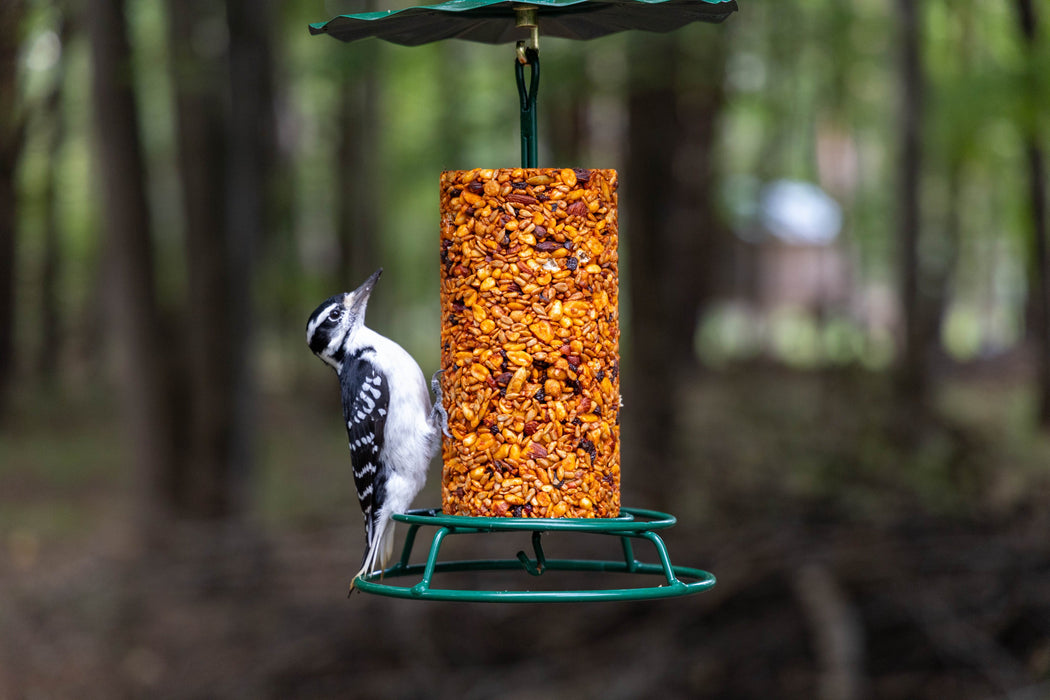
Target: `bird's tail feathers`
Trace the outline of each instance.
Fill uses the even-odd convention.
[[[383,537],[380,546],[380,551],[379,560],[381,569],[385,569],[392,556],[394,548],[394,530],[393,523],[388,521],[389,526],[384,529]]]
[[[394,546],[394,528],[391,519],[387,518],[373,528],[371,540],[367,543],[360,570],[351,578],[350,593],[352,593],[358,578],[372,574],[378,569],[384,570],[392,555]]]

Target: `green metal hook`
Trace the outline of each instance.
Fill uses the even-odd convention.
[[[537,145],[537,98],[540,70],[538,50],[532,46],[523,48],[519,45],[518,55],[515,60],[515,75],[519,94],[521,111],[520,119],[522,164],[524,168],[538,168]],[[531,69],[530,84],[526,90],[524,71],[525,65],[529,65]]]

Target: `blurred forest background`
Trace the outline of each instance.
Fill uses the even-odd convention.
[[[369,325],[405,345],[428,374],[438,365],[438,175],[441,170],[519,164],[512,48],[451,41],[418,48],[308,36],[306,23],[392,5],[366,0],[166,0],[3,0],[0,16],[0,697],[397,697],[1042,698],[1050,696],[1050,270],[1046,169],[1050,130],[1050,7],[1036,0],[745,0],[724,25],[692,25],[667,35],[622,34],[584,43],[542,39],[539,164],[621,170],[624,504],[675,512],[680,524],[665,536],[675,562],[712,570],[720,581],[710,593],[672,601],[559,607],[411,603],[344,593],[362,543],[334,376],[304,346],[304,321],[319,301],[386,268],[369,310]],[[417,507],[438,506],[440,475],[435,466]],[[464,544],[466,555],[492,553],[488,540]]]

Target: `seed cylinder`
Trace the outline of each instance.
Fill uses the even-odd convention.
[[[442,503],[445,514],[493,517],[616,517],[620,509],[618,261],[617,173],[612,170],[514,168],[447,171],[441,174],[441,295],[442,386],[451,436],[443,439]]]

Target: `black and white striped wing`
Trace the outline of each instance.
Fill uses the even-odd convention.
[[[389,391],[385,379],[377,372],[372,364],[356,357],[345,361],[342,368],[340,379],[344,417],[347,428],[355,486],[365,520],[367,542],[372,546],[374,525],[385,496],[386,473],[379,458],[383,448],[383,437],[389,401]]]

